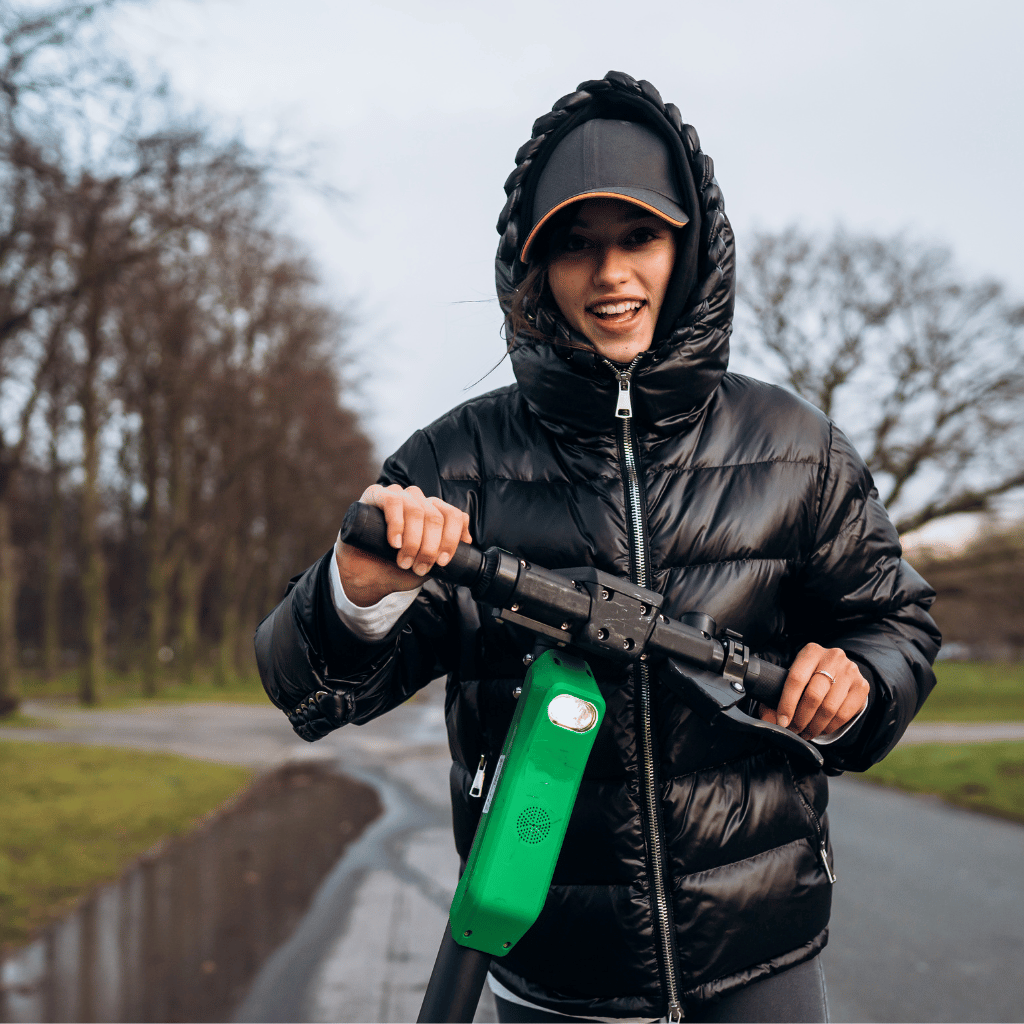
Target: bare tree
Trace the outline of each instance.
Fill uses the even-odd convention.
[[[997,497],[1024,485],[1024,455],[1019,444],[1024,418],[1024,308],[1010,301],[997,281],[965,281],[948,250],[912,242],[903,237],[880,238],[852,235],[840,230],[825,238],[790,229],[779,234],[759,233],[741,269],[736,333],[740,351],[756,358],[769,376],[819,407],[848,433],[864,454],[902,533],[952,513],[988,511]]]
[[[216,673],[225,682],[238,670],[245,633],[277,596],[289,575],[331,543],[342,510],[371,473],[369,442],[343,401],[341,318],[319,298],[316,276],[301,250],[274,230],[269,180],[276,165],[243,144],[161,110],[159,95],[138,89],[120,65],[80,42],[96,11],[111,4],[70,3],[46,8],[0,4],[0,519],[0,716],[15,706],[19,630],[42,645],[45,671],[54,671],[61,634],[82,648],[80,698],[96,702],[107,670],[108,644],[131,667],[141,647],[146,693],[158,691],[160,649],[174,644],[179,677],[188,680],[204,652],[217,645]],[[74,612],[58,625],[59,608]]]
[[[127,82],[125,67],[117,62],[96,62],[93,54],[77,45],[82,32],[93,23],[97,12],[111,4],[71,2],[48,7],[0,5],[0,392],[7,415],[0,424],[0,714],[15,705],[16,675],[14,607],[20,573],[10,531],[10,503],[27,454],[33,417],[79,296],[79,282],[68,279],[64,257],[68,179],[57,110],[71,111],[103,87]]]

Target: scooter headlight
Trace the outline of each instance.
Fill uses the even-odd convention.
[[[598,720],[598,713],[596,707],[590,702],[569,694],[559,694],[550,701],[547,709],[549,720],[557,726],[578,733],[585,733],[595,726]]]

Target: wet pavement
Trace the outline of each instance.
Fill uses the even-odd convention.
[[[291,936],[264,965],[234,1017],[241,1021],[415,1021],[435,958],[457,881],[458,861],[452,837],[448,785],[450,761],[444,727],[442,684],[434,683],[404,705],[366,726],[344,728],[311,745],[295,736],[286,718],[273,706],[213,705],[163,705],[131,710],[86,712],[34,703],[23,705],[25,714],[58,721],[60,729],[8,729],[0,737],[167,750],[187,756],[264,767],[290,762],[321,761],[376,789],[386,809],[325,878],[310,909]],[[475,1020],[497,1020],[492,996],[485,987]]]
[[[250,989],[263,964],[305,918],[325,876],[383,808],[375,789],[338,773],[330,762],[293,761],[259,776],[253,784],[186,835],[165,840],[130,864],[116,880],[98,886],[59,920],[42,929],[27,947],[0,960],[0,1021],[222,1021],[229,1018]]]
[[[258,1021],[398,1021],[415,1019],[433,962],[456,881],[457,859],[451,837],[442,687],[435,682],[412,701],[367,726],[345,728],[310,746],[294,737],[284,716],[272,708],[215,705],[167,706],[120,712],[60,712],[60,730],[16,730],[24,738],[123,745],[256,765],[320,759],[378,790],[386,811],[346,853],[324,881],[310,909],[290,937],[264,965],[234,1019]],[[824,955],[834,1021],[1021,1020],[1019,959],[1024,949],[1024,827],[948,807],[937,801],[880,789],[847,776],[834,780],[831,818],[838,874],[831,942]],[[913,725],[904,742],[977,742],[1024,737],[1024,723],[988,723],[964,727]],[[495,1021],[494,1002],[486,988],[476,1020]],[[26,713],[50,717],[52,710],[27,706]]]

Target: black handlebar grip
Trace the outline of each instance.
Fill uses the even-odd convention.
[[[788,674],[788,669],[774,664],[763,659],[756,659],[758,671],[754,673],[754,661],[753,657],[744,682],[748,694],[764,704],[774,709],[778,706]]]
[[[381,508],[355,501],[346,512],[340,532],[342,541],[390,563],[394,564],[398,552],[388,541],[385,515]],[[442,567],[435,565],[428,575],[453,583],[472,587],[479,578],[484,566],[484,553],[470,544],[460,543],[448,565]]]
[[[382,509],[359,502],[353,502],[346,513],[340,532],[341,541],[349,544],[390,563],[394,563],[398,551],[390,545],[387,537],[386,520]]]

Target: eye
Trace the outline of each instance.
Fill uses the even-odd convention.
[[[591,241],[581,234],[575,232],[571,232],[566,239],[564,243],[563,251],[568,252],[576,252],[583,251],[592,245]]]
[[[644,225],[633,229],[627,236],[624,243],[629,246],[638,247],[647,243],[660,237],[660,233],[657,229]]]

